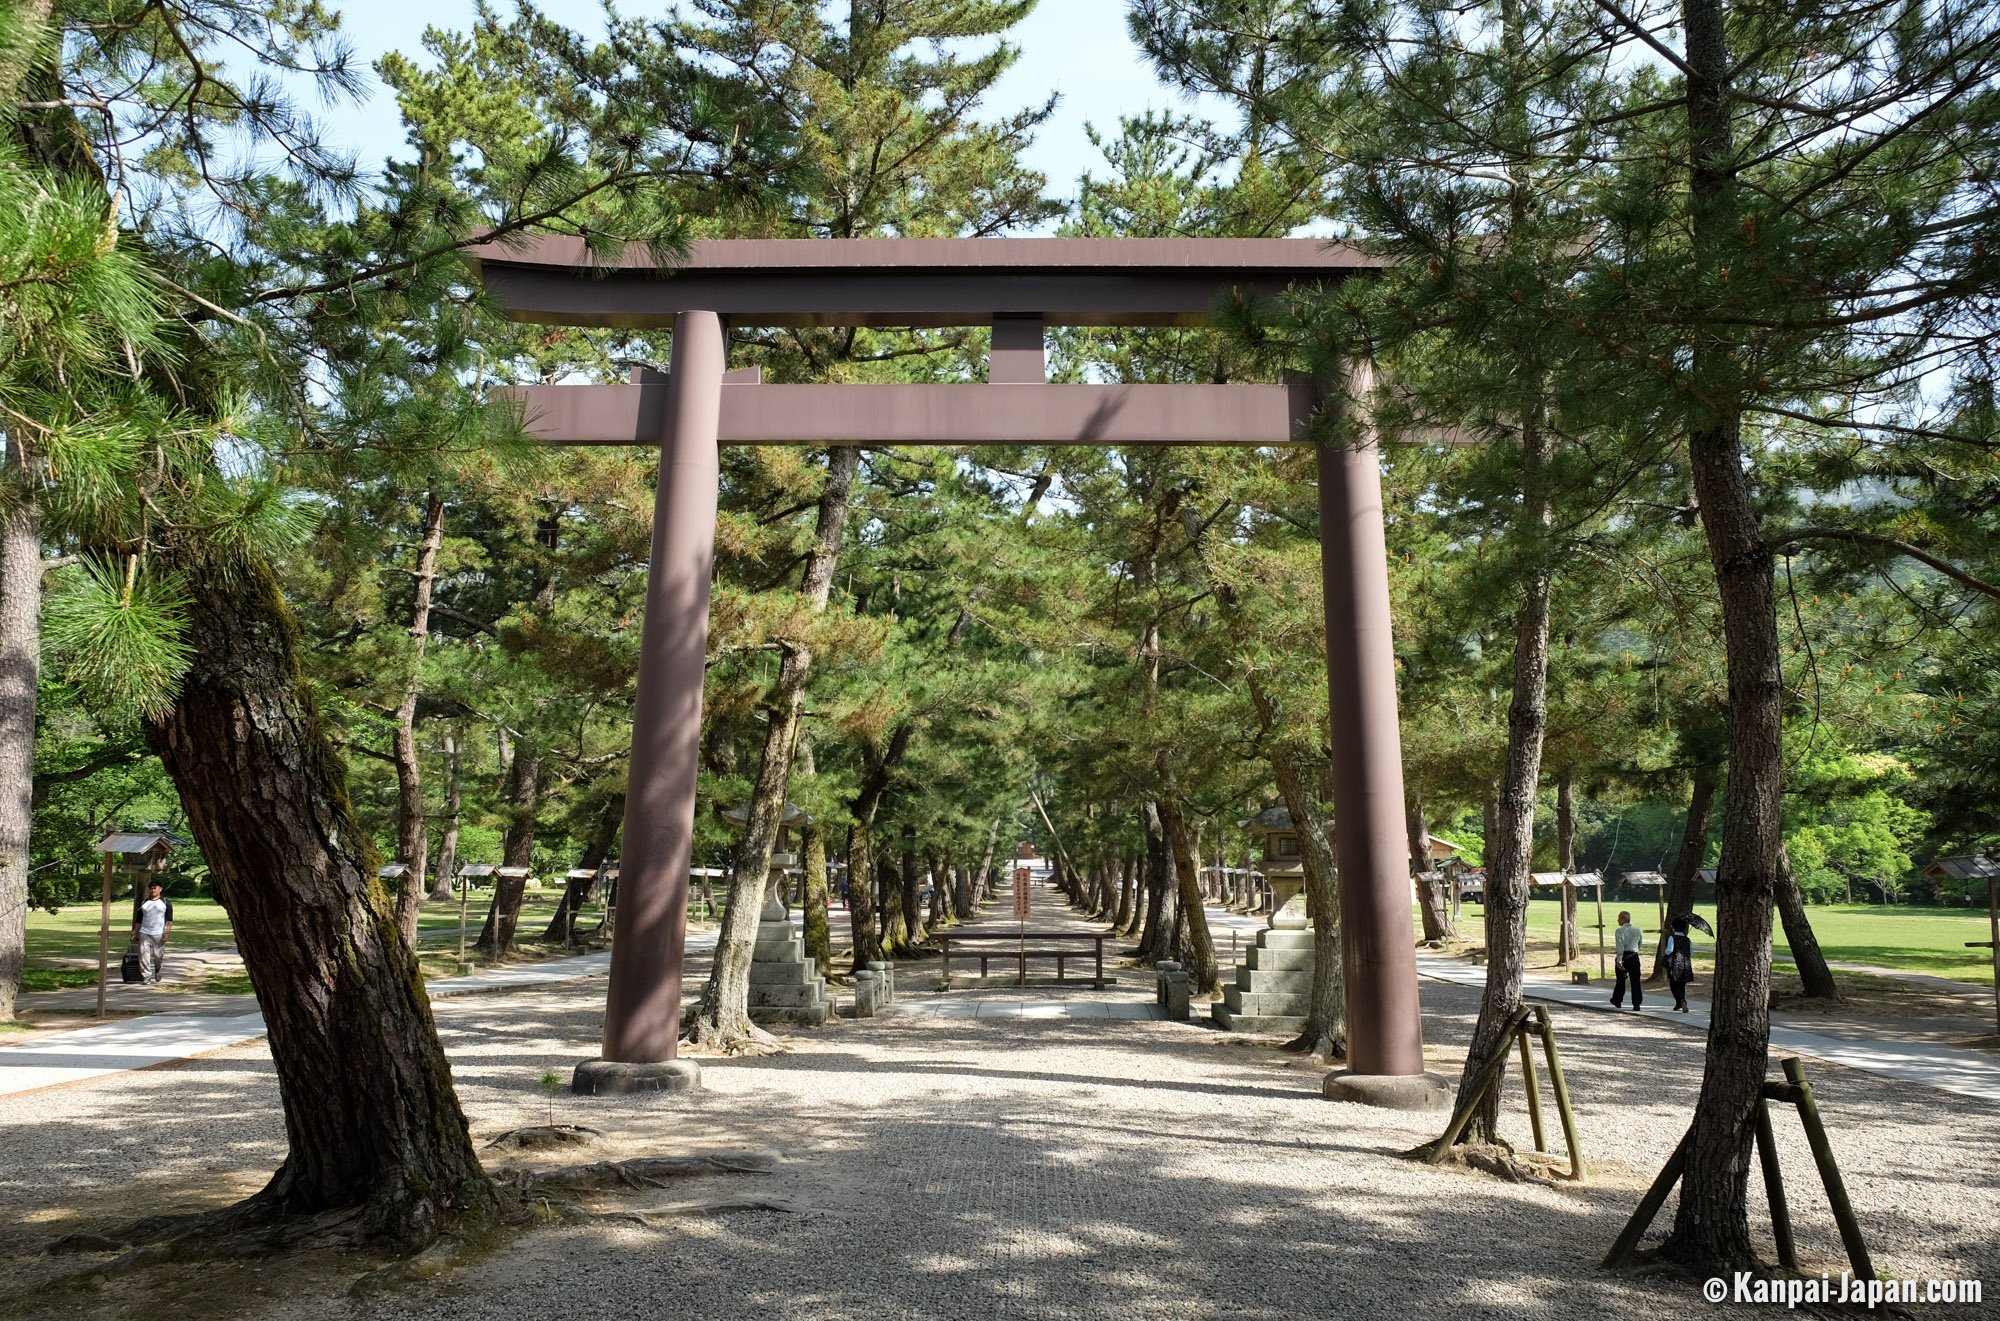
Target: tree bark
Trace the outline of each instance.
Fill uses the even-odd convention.
[[[1172,879],[1171,860],[1162,830],[1156,801],[1149,795],[1142,803],[1146,840],[1147,865],[1145,879],[1146,907],[1136,957],[1140,962],[1149,964],[1166,955],[1172,933],[1172,914],[1168,912],[1167,893]]]
[[[988,838],[973,883],[973,897],[975,903],[982,902],[991,896],[994,867],[1001,821],[997,818],[990,824]]]
[[[620,792],[607,796],[594,818],[584,850],[576,865],[576,870],[591,869],[592,877],[571,882],[566,877],[563,896],[542,937],[545,942],[569,942],[573,933],[573,919],[593,895],[600,870],[609,857],[622,827],[625,810],[625,794]]]
[[[801,900],[805,949],[823,977],[831,976],[832,962],[829,916],[830,897],[825,829],[817,820],[802,829],[804,877]]]
[[[1709,1272],[1756,1261],[1748,1226],[1747,1190],[1755,1110],[1768,1067],[1770,942],[1773,897],[1782,869],[1782,718],[1784,694],[1771,549],[1764,540],[1741,446],[1742,397],[1734,348],[1726,342],[1696,336],[1692,347],[1688,441],[1692,482],[1717,584],[1725,638],[1730,741],[1718,890],[1716,960],[1703,1082],[1693,1117],[1677,1215],[1662,1254]],[[1682,0],[1690,149],[1690,233],[1696,288],[1720,289],[1738,227],[1729,53],[1722,0]]]
[[[920,857],[916,844],[914,825],[905,824],[901,831],[900,864],[900,888],[901,910],[907,927],[910,945],[917,946],[925,938],[923,905],[921,901],[919,867]]]
[[[1111,923],[1114,930],[1123,933],[1130,924],[1133,906],[1136,870],[1129,858],[1121,856],[1118,863],[1118,897],[1116,911]]]
[[[877,930],[874,888],[874,856],[872,844],[872,824],[858,818],[849,831],[847,857],[847,899],[853,943],[853,972],[864,971],[869,962],[881,960],[883,956]]]
[[[1781,862],[1774,888],[1775,903],[1805,996],[1839,1003],[1843,998],[1806,915],[1803,897],[1789,863],[1788,853],[1781,852]]]
[[[414,582],[413,604],[407,633],[411,641],[409,670],[395,714],[396,723],[392,739],[392,757],[398,784],[398,860],[409,868],[399,880],[397,899],[398,926],[414,949],[425,884],[428,849],[415,728],[416,713],[422,688],[422,669],[428,642],[432,595],[442,534],[443,500],[434,490],[426,495]]]
[[[1412,781],[1409,789],[1408,836],[1413,872],[1417,879],[1416,884],[1424,942],[1429,943],[1446,941],[1454,935],[1453,926],[1446,904],[1442,880],[1424,878],[1438,875],[1430,860],[1428,830],[1420,792]]]
[[[1556,804],[1558,869],[1563,877],[1560,892],[1561,909],[1558,945],[1558,962],[1566,965],[1578,957],[1579,943],[1576,890],[1569,879],[1574,869],[1574,813],[1572,780],[1568,769],[1558,774]]]
[[[461,765],[461,740],[455,732],[444,738],[445,768],[444,812],[445,828],[440,844],[431,897],[439,901],[448,901],[453,897],[462,806]]]
[[[864,773],[860,786],[849,806],[852,822],[849,847],[849,904],[854,936],[855,972],[864,970],[868,962],[898,957],[907,947],[907,929],[900,919],[900,905],[882,903],[884,892],[878,888],[880,869],[874,838],[874,825],[883,800],[913,735],[913,725],[905,720],[896,727],[885,746],[878,750],[864,740],[862,750]]]
[[[732,864],[726,909],[709,978],[690,1030],[692,1040],[709,1047],[732,1049],[757,1036],[748,1015],[750,969],[771,856],[780,833],[793,758],[797,752],[806,697],[816,657],[809,639],[781,639],[780,673],[768,699],[766,736],[744,831]],[[814,541],[806,559],[801,592],[814,618],[824,613],[848,515],[860,450],[850,446],[829,449],[826,475],[817,509]]]
[[[1550,577],[1541,543],[1550,512],[1543,472],[1550,440],[1533,401],[1522,412],[1523,501],[1520,517],[1527,559],[1522,601],[1516,619],[1512,698],[1508,714],[1508,739],[1499,795],[1491,813],[1492,831],[1485,842],[1485,895],[1486,976],[1482,1002],[1458,1088],[1462,1095],[1497,1052],[1504,1052],[1511,1042],[1505,1030],[1522,1003],[1533,830],[1545,725],[1550,613]],[[1461,1135],[1460,1142],[1493,1142],[1498,1137],[1497,1122],[1505,1065],[1500,1078],[1488,1091]]]
[[[24,482],[22,440],[10,431],[6,437],[4,472],[9,497],[0,509],[0,1021],[12,1021],[24,966],[40,652],[40,615],[45,567],[41,556],[40,509]]]
[[[298,669],[296,630],[269,568],[260,561],[225,567],[199,560],[183,564],[193,661],[172,709],[146,727],[147,739],[173,779],[250,975],[266,1029],[290,1141],[288,1156],[269,1184],[243,1207],[248,1217],[345,1214],[345,1233],[414,1250],[461,1223],[486,1223],[496,1210],[496,1196],[479,1164],[434,1025],[415,954],[401,936],[365,832],[352,817],[346,775]]]
[[[1217,992],[1219,972],[1198,877],[1197,855],[1180,804],[1175,800],[1172,776],[1168,775],[1167,790],[1158,801],[1161,825],[1174,859],[1181,919],[1185,926],[1183,937],[1173,948],[1190,977],[1192,988],[1197,994],[1212,995]],[[1160,764],[1164,772],[1165,753],[1161,753]]]
[[[1306,776],[1287,755],[1271,757],[1273,772],[1281,794],[1299,829],[1302,868],[1314,935],[1315,961],[1305,1027],[1288,1048],[1333,1058],[1346,1057],[1346,1011],[1340,902],[1335,852],[1328,838],[1329,819],[1307,789]]]
[[[503,837],[503,866],[509,868],[532,868],[537,813],[540,803],[542,757],[538,742],[524,735],[514,739],[513,756],[508,775],[507,809],[508,825]],[[501,961],[511,956],[526,886],[527,875],[495,877],[493,899],[475,949],[488,960]]]
[[[949,895],[951,883],[942,856],[935,846],[927,845],[924,850],[924,861],[929,873],[932,888],[928,918],[930,931],[934,932],[942,928],[952,917],[949,907]]]
[[[1713,768],[1700,766],[1694,773],[1682,839],[1669,875],[1665,904],[1669,931],[1674,919],[1692,914],[1701,864],[1705,855],[1712,807],[1719,780]],[[1664,944],[1663,940],[1655,942],[1653,966],[1649,981],[1664,981]]]

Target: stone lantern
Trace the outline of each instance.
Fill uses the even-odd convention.
[[[783,804],[778,834],[769,863],[760,922],[785,921],[789,917],[784,885],[787,869],[798,866],[799,856],[790,848],[790,835],[793,828],[811,824],[815,819],[788,801]],[[750,810],[748,803],[725,811],[721,815],[740,829],[747,827]]]
[[[803,940],[794,932],[785,901],[783,888],[787,868],[797,864],[797,856],[788,849],[791,828],[812,823],[812,818],[789,802],[783,805],[779,833],[769,865],[750,972],[749,1013],[758,1023],[803,1026],[825,1023],[833,1010],[816,963],[806,954]],[[724,811],[721,816],[742,828],[748,824],[748,805]]]

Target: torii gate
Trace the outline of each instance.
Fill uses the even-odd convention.
[[[672,330],[670,373],[635,372],[632,384],[522,388],[530,432],[552,444],[660,445],[654,531],[639,664],[619,897],[601,1059],[578,1066],[578,1091],[676,1090],[696,1085],[699,1070],[677,1052],[720,444],[1266,445],[1304,442],[1317,397],[1311,384],[1048,384],[1043,336],[1048,325],[1149,326],[1204,324],[1225,290],[1272,295],[1294,284],[1335,281],[1376,264],[1353,249],[1309,239],[917,239],[696,241],[685,264],[664,271],[636,249],[609,271],[594,269],[580,239],[548,236],[475,250],[482,281],[514,321]],[[1378,1104],[1435,1106],[1445,1090],[1423,1064],[1378,453],[1372,438],[1352,447],[1321,446],[1317,457],[1350,1068],[1327,1078],[1326,1095]],[[726,369],[726,326],[993,327],[987,384],[766,384]]]

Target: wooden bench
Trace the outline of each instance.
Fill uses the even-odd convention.
[[[1025,986],[1028,959],[1054,959],[1057,983],[1089,981],[1098,990],[1110,984],[1104,973],[1103,950],[1106,933],[1030,931],[945,933],[938,936],[942,954],[941,989],[951,990],[951,963],[956,946],[961,957],[978,958],[981,978],[987,978],[992,960],[1013,961],[1017,966],[1017,985]],[[1094,970],[1091,977],[1070,979],[1066,975],[1067,960],[1091,958]],[[1059,942],[1090,943],[1091,949],[1060,947]]]

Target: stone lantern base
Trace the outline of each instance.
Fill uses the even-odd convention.
[[[824,1023],[833,1015],[824,980],[782,911],[776,919],[760,920],[750,973],[750,1018],[763,1025],[816,1026]]]

